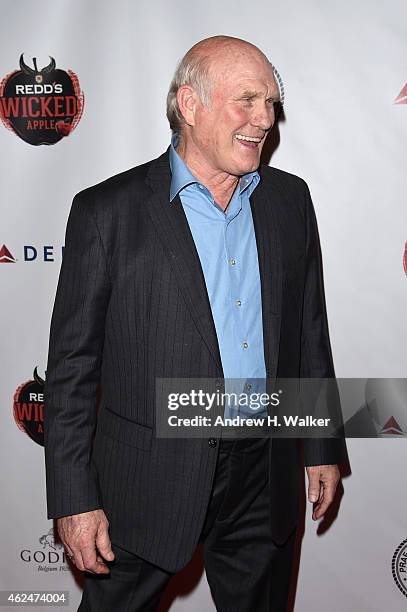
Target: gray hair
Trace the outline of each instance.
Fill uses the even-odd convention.
[[[178,65],[170,85],[167,97],[167,103],[166,114],[172,131],[179,133],[182,126],[185,122],[178,105],[177,96],[178,89],[184,85],[189,85],[195,90],[204,106],[209,106],[211,99],[211,89],[210,58],[207,56],[200,56],[197,54],[188,52],[181,60]]]
[[[244,44],[255,50],[263,56],[264,60],[270,64],[279,87],[282,105],[284,97],[284,90],[280,75],[262,51],[250,43],[241,39],[223,35],[218,35],[203,40],[195,44],[180,61],[177,67],[168,92],[166,114],[172,131],[180,134],[182,127],[185,123],[177,101],[177,95],[178,89],[184,85],[188,85],[194,89],[203,105],[207,107],[211,105],[212,89],[215,78],[211,71],[212,62],[211,53],[213,45],[232,46],[238,44]]]

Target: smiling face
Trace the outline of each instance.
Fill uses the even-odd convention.
[[[273,125],[275,119],[274,104],[279,98],[279,90],[273,74],[272,66],[267,60],[255,47],[234,45],[226,48],[220,48],[211,55],[211,100],[209,106],[205,107],[197,96],[189,98],[185,95],[179,108],[186,109],[184,116],[186,122],[182,135],[185,148],[201,165],[206,167],[210,173],[226,173],[237,177],[258,169],[260,156],[267,133]]]

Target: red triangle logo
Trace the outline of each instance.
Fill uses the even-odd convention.
[[[392,415],[384,425],[380,433],[391,434],[403,434],[403,431],[394,417]]]
[[[3,245],[0,249],[0,263],[14,263],[17,261],[16,260],[11,253],[7,248],[5,244],[3,244]]]
[[[394,102],[396,104],[407,104],[407,82],[406,84],[402,89],[398,95]]]

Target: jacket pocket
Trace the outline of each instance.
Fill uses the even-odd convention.
[[[149,450],[151,446],[153,434],[153,429],[145,425],[140,424],[121,415],[102,405],[98,415],[97,430],[107,436],[115,439],[124,444],[143,450]]]

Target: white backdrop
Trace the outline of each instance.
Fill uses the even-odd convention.
[[[220,33],[244,38],[259,46],[279,69],[286,90],[285,121],[279,124],[280,142],[270,164],[302,176],[309,185],[318,217],[324,260],[326,292],[331,338],[338,377],[404,377],[406,373],[406,278],[403,268],[404,245],[407,239],[406,175],[407,105],[394,102],[407,81],[407,4],[401,0],[362,0],[340,3],[333,0],[240,1],[234,0],[197,2],[156,0],[101,2],[94,0],[46,0],[1,2],[0,43],[0,77],[18,68],[18,58],[23,51],[28,62],[35,56],[42,67],[54,56],[58,67],[75,71],[85,94],[85,112],[73,134],[52,146],[30,146],[0,124],[1,172],[0,247],[5,244],[17,262],[0,264],[2,365],[0,370],[1,432],[2,547],[0,589],[69,589],[73,611],[80,600],[80,586],[63,561],[62,552],[49,533],[54,523],[46,519],[43,449],[17,428],[13,418],[13,396],[20,385],[33,378],[34,367],[44,379],[47,355],[49,325],[60,264],[66,221],[73,195],[86,186],[159,155],[169,144],[170,134],[165,114],[165,96],[177,61],[197,40]],[[344,494],[338,516],[329,529],[320,536],[307,511],[295,610],[381,612],[385,608],[394,612],[405,610],[406,599],[393,580],[390,563],[395,549],[407,536],[405,469],[406,440],[350,440],[348,445],[353,474],[343,480]],[[193,589],[176,582],[182,593],[173,600],[171,611],[214,610],[204,574],[195,578]],[[36,247],[39,256],[33,261],[24,261],[24,244]],[[44,246],[53,246],[53,261],[45,261],[41,254]]]

